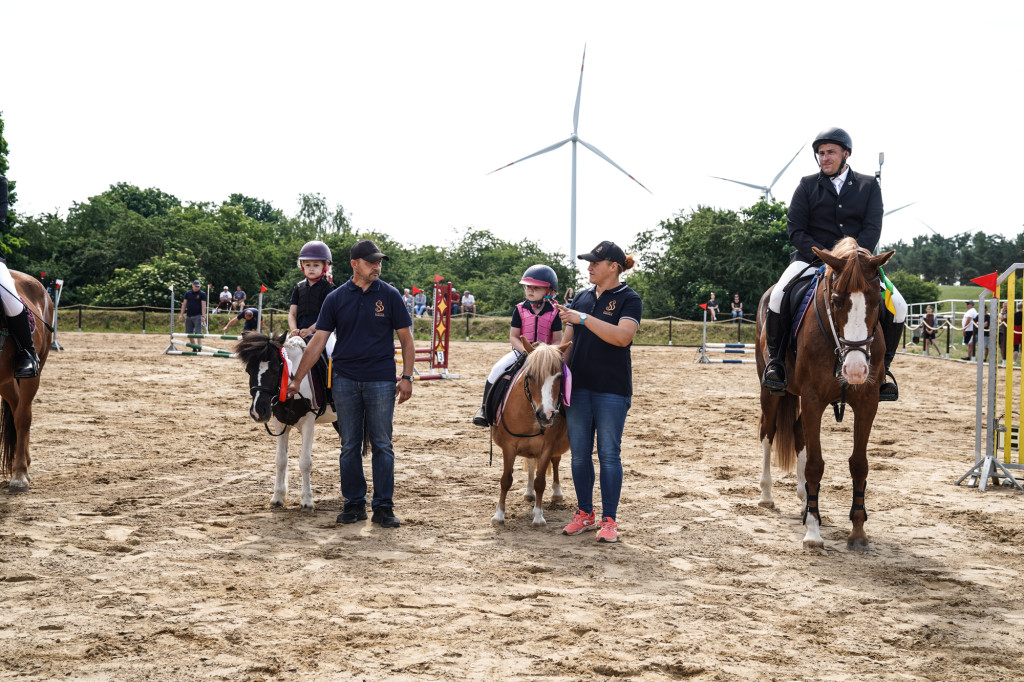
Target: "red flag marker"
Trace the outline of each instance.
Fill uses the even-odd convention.
[[[46,277],[46,273],[45,272],[41,272],[40,276],[41,278],[45,278]]]
[[[265,285],[261,285],[260,293],[264,293],[269,290],[265,287]]]
[[[703,304],[699,304],[699,307],[706,310],[707,308],[707,304],[705,303],[701,303]]]
[[[412,287],[412,292],[413,294],[417,294],[421,293],[422,290],[415,286]]]
[[[440,283],[445,278],[441,275],[439,275],[435,274],[434,278],[435,282],[435,284]]]
[[[997,290],[998,271],[972,279],[970,281],[995,293]]]

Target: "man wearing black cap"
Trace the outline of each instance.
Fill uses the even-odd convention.
[[[397,289],[380,280],[382,261],[389,260],[370,239],[356,242],[349,253],[353,277],[331,292],[324,301],[316,327],[288,389],[289,397],[299,392],[300,383],[322,353],[332,332],[337,335],[332,357],[332,391],[341,429],[340,480],[344,506],[336,521],[347,524],[365,520],[367,486],[362,464],[364,420],[372,451],[372,521],[384,528],[396,528],[401,524],[393,513],[394,463],[392,436],[394,405],[408,400],[412,393],[412,378],[415,355],[411,318]],[[402,350],[403,373],[395,385],[394,335],[397,331]]]
[[[202,345],[203,323],[207,313],[207,300],[206,293],[201,290],[202,284],[200,280],[194,280],[190,291],[184,295],[179,319],[185,320],[185,332],[190,334],[189,339],[190,343]]]

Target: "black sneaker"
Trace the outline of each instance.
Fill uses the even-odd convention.
[[[350,507],[346,507],[337,517],[336,522],[340,523],[349,524],[355,523],[359,521],[363,521],[367,519],[367,514],[364,506],[354,506]]]
[[[394,514],[392,509],[383,507],[374,510],[371,521],[376,524],[378,524],[383,528],[396,528],[400,526],[400,521]]]

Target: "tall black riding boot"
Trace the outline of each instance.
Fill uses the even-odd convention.
[[[884,361],[886,378],[880,388],[879,401],[897,401],[899,394],[898,387],[895,378],[889,370],[900,343],[904,328],[904,322],[896,323],[893,316],[886,311],[881,315],[881,324],[886,347]]]
[[[19,349],[16,355],[14,376],[19,379],[24,378],[33,378],[39,376],[39,359],[35,350],[28,317],[29,312],[26,308],[19,315],[8,318],[10,332]]]
[[[483,395],[482,404],[472,419],[474,425],[481,427],[489,427],[490,425],[486,415],[486,404],[492,385],[489,381],[485,383]]]
[[[787,383],[785,364],[785,347],[784,342],[786,336],[781,314],[773,312],[769,309],[766,313],[764,330],[766,335],[766,343],[769,356],[768,363],[762,378],[762,385],[767,388],[772,395],[781,395],[785,394]]]

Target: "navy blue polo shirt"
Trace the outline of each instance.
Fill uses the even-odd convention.
[[[605,342],[583,325],[575,324],[573,328],[573,344],[570,365],[574,387],[599,392],[628,396],[632,395],[631,343],[624,348]],[[577,293],[570,308],[616,326],[622,319],[633,320],[639,326],[642,317],[643,303],[639,295],[624,283],[605,291],[598,297],[594,285]]]
[[[237,314],[236,319],[239,320],[243,320],[243,331],[256,331],[259,319],[259,310],[256,308],[245,308]],[[245,312],[251,312],[252,316],[251,319],[245,320]]]
[[[337,333],[333,356],[333,374],[355,381],[394,381],[396,377],[394,331],[412,326],[412,321],[398,290],[378,280],[372,283],[365,292],[350,279],[329,294],[323,304],[316,326],[317,330]]]
[[[184,298],[186,305],[186,315],[190,317],[202,315],[202,305],[207,299],[206,293],[201,290],[197,291],[190,289],[184,294]]]

